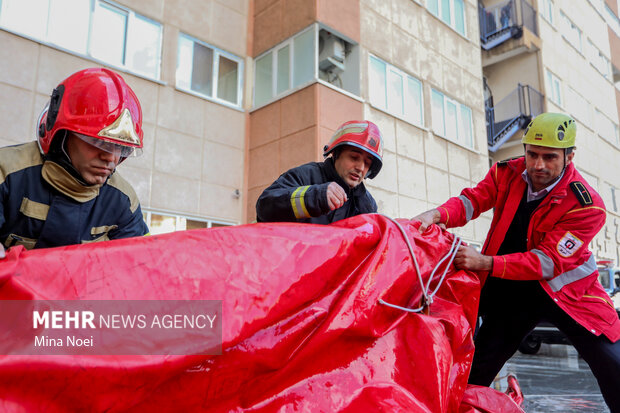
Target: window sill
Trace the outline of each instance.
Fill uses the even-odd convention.
[[[483,155],[484,153],[479,151],[474,148],[469,147],[445,137],[442,135],[437,133],[431,128],[429,131],[435,136],[444,140],[461,148],[478,155]]]
[[[173,88],[178,91],[204,100],[224,106],[241,112],[245,112],[245,110],[240,106],[215,98],[210,97],[200,93],[187,89],[176,86]]]
[[[467,29],[465,34],[463,34],[459,32],[453,27],[448,24],[444,21],[438,16],[434,14],[427,9],[428,13],[428,14],[448,28],[461,37],[465,40],[471,43],[475,43],[467,37]],[[466,23],[468,22],[464,21],[465,27],[466,29]],[[479,47],[479,42],[478,40],[477,46]]]
[[[360,97],[354,94],[343,89],[337,87],[331,84],[320,79],[315,78],[294,88],[282,93],[259,105],[254,106],[248,111],[251,113],[262,108],[280,100],[314,84],[317,83],[330,88],[355,100],[362,102],[365,102]]]
[[[415,123],[402,116],[389,112],[388,110],[377,106],[376,106],[369,100],[365,102],[369,104],[368,105],[374,109],[393,117],[398,119],[423,131],[427,131],[426,132],[430,131],[430,129],[421,125]]]

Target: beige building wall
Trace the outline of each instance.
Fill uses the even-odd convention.
[[[467,38],[462,36],[433,15],[422,5],[410,0],[361,0],[361,45],[363,49],[361,64],[362,70],[362,97],[365,101],[364,112],[366,118],[378,124],[385,140],[383,169],[377,177],[367,183],[379,206],[379,211],[393,217],[409,218],[446,201],[449,197],[458,195],[463,188],[473,186],[484,177],[489,167],[487,151],[477,10],[477,1],[465,1]],[[423,85],[424,117],[422,126],[415,126],[369,104],[368,77],[369,52],[421,81]],[[466,148],[433,133],[431,114],[431,87],[472,108],[473,117],[474,149]],[[485,214],[463,228],[453,230],[468,240],[483,243],[490,224],[490,213]]]
[[[140,198],[143,208],[193,217],[232,223],[244,222],[246,126],[246,114],[241,110],[233,109],[181,91],[175,87],[175,77],[178,36],[181,31],[207,43],[244,58],[246,54],[249,0],[218,0],[194,1],[172,0],[121,0],[116,2],[163,25],[161,81],[154,81],[111,67],[122,75],[138,96],[143,108],[144,153],[140,158],[128,158],[117,170],[133,185]],[[36,119],[57,84],[72,73],[83,68],[101,66],[100,62],[83,58],[0,29],[0,145],[14,144],[33,140]]]

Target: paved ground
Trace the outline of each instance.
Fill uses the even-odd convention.
[[[534,355],[525,355],[517,352],[504,367],[499,376],[504,376],[509,373],[516,374],[526,400],[522,407],[528,413],[537,413],[560,412],[564,413],[579,412],[597,413],[602,412],[609,412],[600,393],[596,380],[585,363],[571,346],[543,344],[538,354]],[[501,380],[499,384],[502,391],[505,384]]]

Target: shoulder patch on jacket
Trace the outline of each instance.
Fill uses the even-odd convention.
[[[30,167],[43,164],[43,160],[36,141],[27,143],[0,148],[0,184],[4,183],[8,175]]]
[[[583,183],[578,181],[574,181],[569,184],[571,189],[576,196],[582,206],[588,206],[593,204],[593,200],[591,195],[588,190]]]
[[[129,198],[130,202],[130,210],[132,214],[135,212],[140,204],[138,197],[133,188],[123,177],[119,175],[118,171],[117,171],[108,179],[107,184],[119,190]]]

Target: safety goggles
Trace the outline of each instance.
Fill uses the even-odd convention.
[[[83,141],[99,149],[117,156],[124,158],[132,156],[140,156],[142,153],[142,148],[137,148],[113,143],[99,139],[77,133],[72,133]]]

